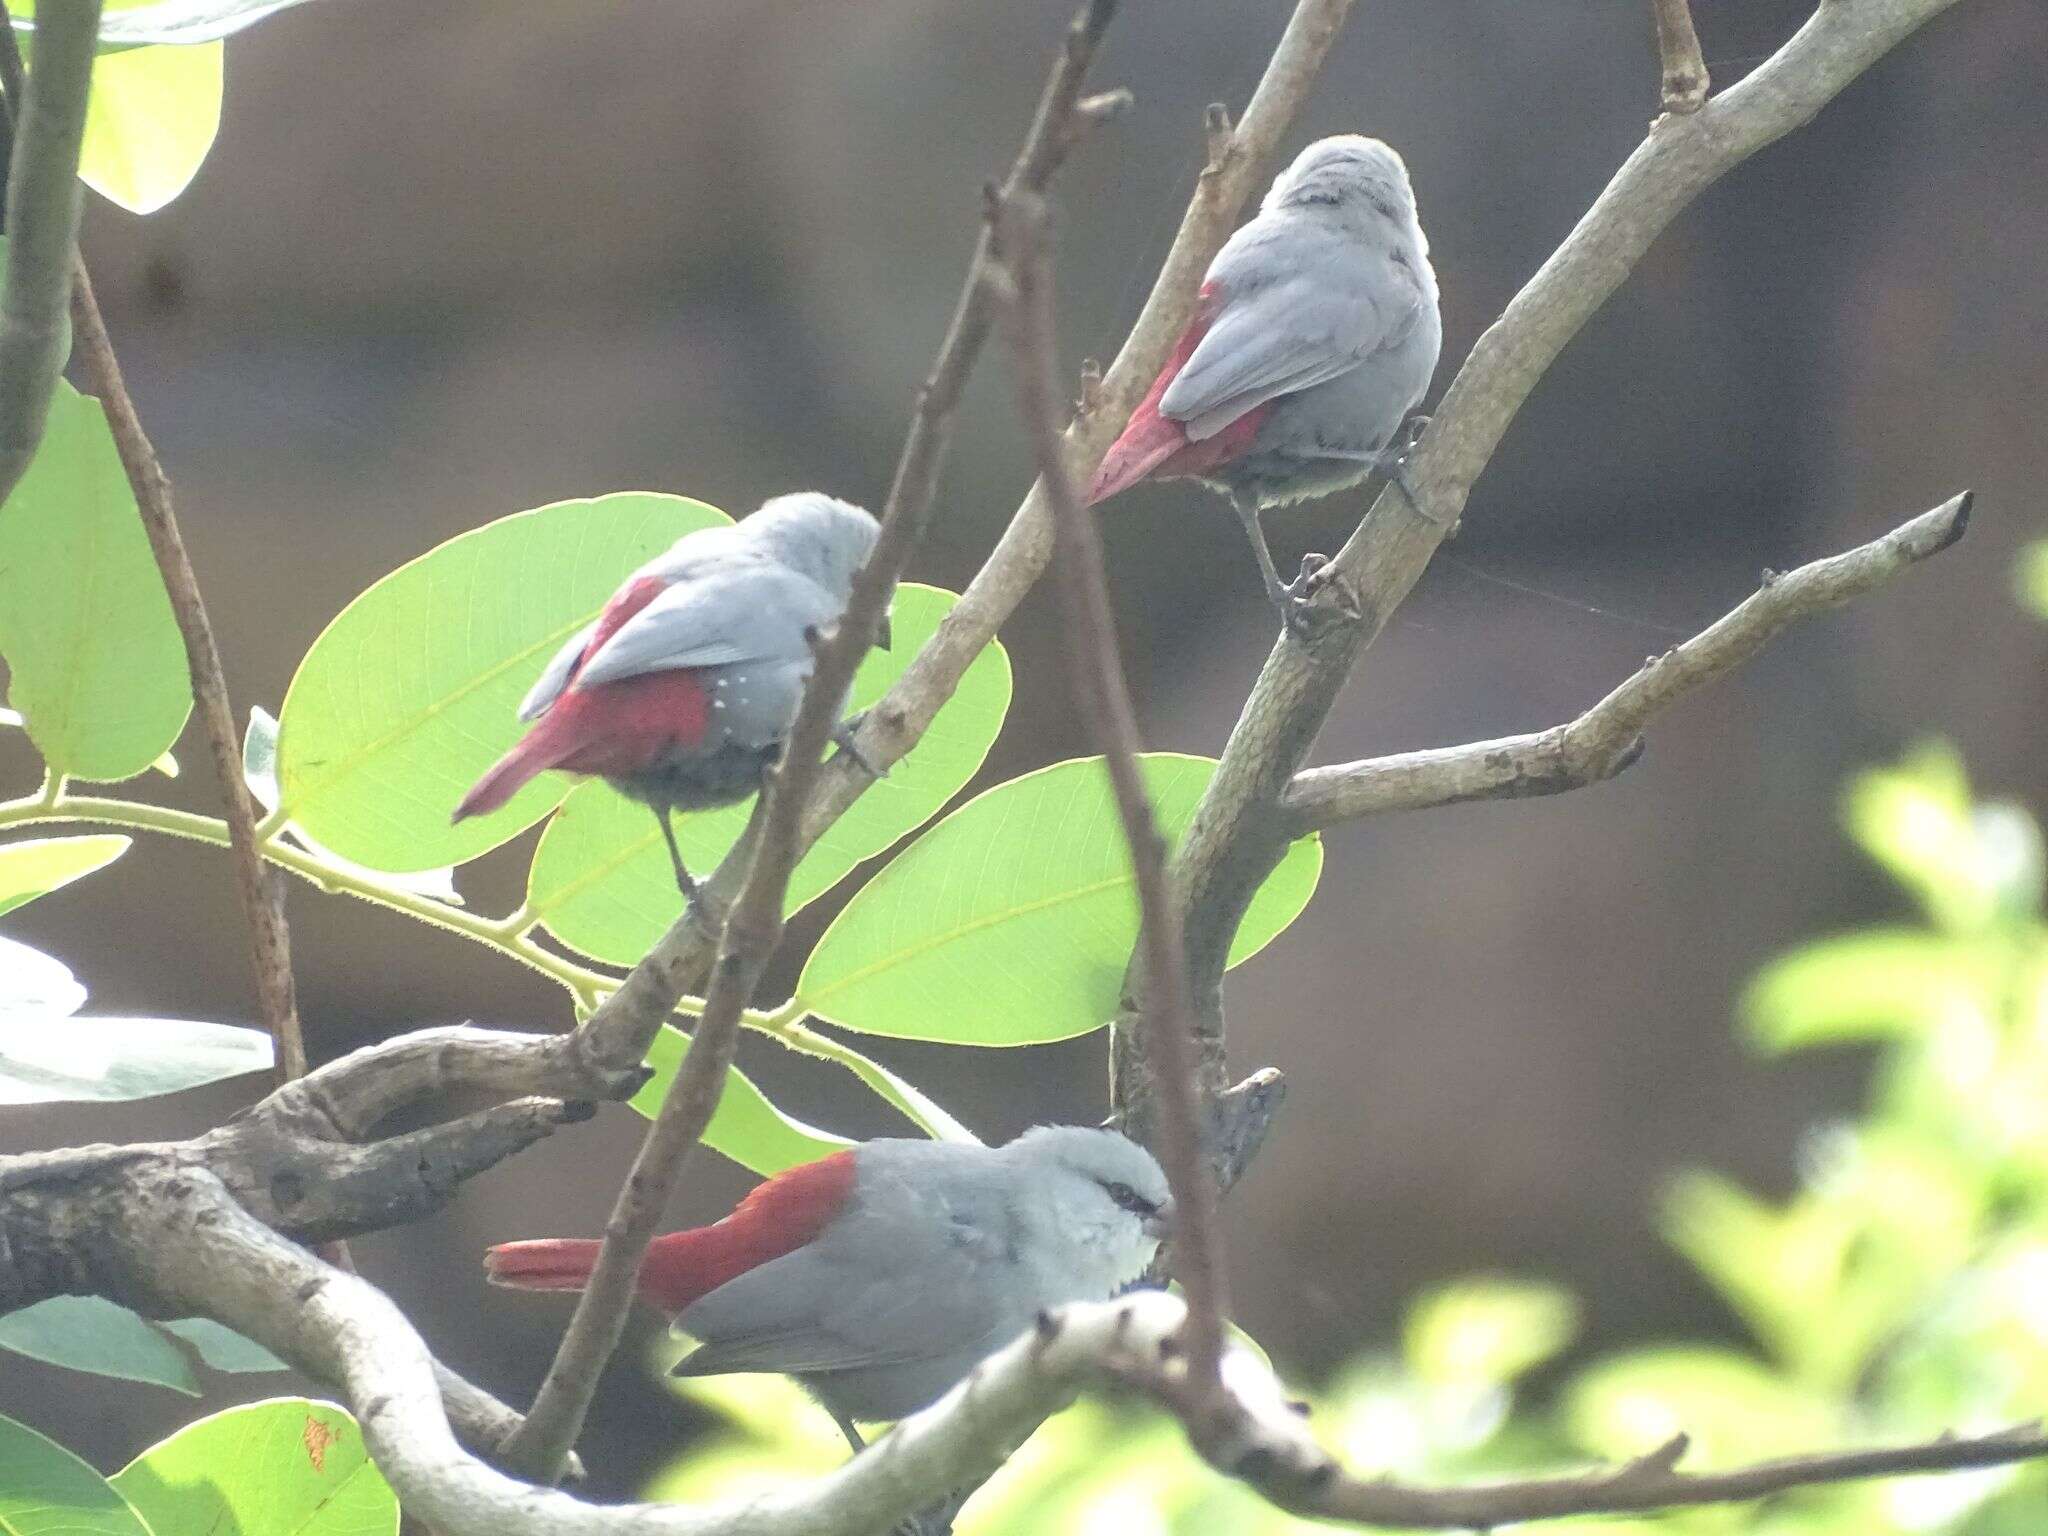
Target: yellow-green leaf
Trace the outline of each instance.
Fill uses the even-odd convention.
[[[1096,1028],[1112,1019],[1139,927],[1128,849],[1101,758],[1070,760],[997,786],[957,809],[898,856],[841,911],[814,951],[798,983],[797,997],[812,1012],[852,1029],[882,1035],[981,1045],[1020,1045],[1067,1038]],[[1233,942],[1228,963],[1241,964],[1293,921],[1314,891],[1322,860],[1319,838],[1296,841],[1254,896]],[[1210,758],[1149,753],[1140,762],[1158,825],[1169,841],[1179,841],[1216,766]]]
[[[220,125],[224,75],[224,43],[217,41],[190,47],[146,46],[102,54],[96,61],[80,163],[80,177],[103,196],[134,213],[149,214],[169,203],[192,181],[213,143]]]
[[[10,911],[112,862],[128,849],[132,839],[118,835],[93,835],[67,838],[31,839],[0,845],[0,915]]]

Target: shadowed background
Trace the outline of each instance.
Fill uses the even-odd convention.
[[[1730,1032],[1742,980],[1787,943],[1892,910],[1834,827],[1841,778],[1930,733],[1957,740],[1982,789],[2048,807],[2048,635],[2009,600],[2015,548],[2046,531],[2043,440],[2048,13],[2024,0],[1971,0],[1902,46],[1803,131],[1750,161],[1683,216],[1545,379],[1472,496],[1463,526],[1337,704],[1319,762],[1548,726],[1743,597],[1758,576],[1868,538],[1970,485],[1980,493],[1970,539],[1882,595],[1788,637],[1745,674],[1681,706],[1622,780],[1559,799],[1448,809],[1340,828],[1309,912],[1229,984],[1235,1061],[1284,1069],[1292,1092],[1270,1145],[1226,1210],[1238,1317],[1282,1362],[1307,1375],[1389,1334],[1400,1297],[1473,1268],[1543,1273],[1586,1298],[1592,1344],[1734,1327],[1651,1231],[1650,1207],[1670,1174],[1703,1163],[1780,1191],[1808,1127],[1857,1100],[1855,1060],[1756,1061]],[[510,511],[617,488],[673,489],[743,513],[769,494],[810,485],[880,506],[914,389],[942,332],[973,236],[981,181],[1009,160],[1069,6],[913,0],[586,0],[581,6],[352,0],[287,13],[231,43],[222,138],[190,191],[146,221],[95,204],[83,238],[138,405],[171,471],[238,705],[276,708],[298,659],[331,615],[380,575],[449,536]],[[1388,138],[1408,159],[1445,297],[1444,385],[1476,335],[1571,227],[1656,110],[1652,22],[1638,1],[1372,0],[1359,6],[1293,139],[1358,129]],[[1242,105],[1288,12],[1285,0],[1125,8],[1095,77],[1134,88],[1138,107],[1076,157],[1059,191],[1063,362],[1111,355],[1148,287],[1199,169],[1202,104]],[[449,1362],[517,1402],[536,1386],[566,1307],[484,1290],[475,1259],[490,1240],[598,1230],[643,1122],[617,1107],[475,1182],[443,1216],[354,1246]],[[1272,638],[1250,555],[1222,501],[1176,486],[1133,491],[1104,514],[1128,661],[1152,746],[1216,754]],[[246,1020],[252,990],[225,858],[158,841],[9,920],[9,934],[63,957],[106,1010]],[[290,894],[302,1011],[316,1060],[426,1022],[565,1023],[563,995],[488,951],[297,885]],[[1020,1054],[874,1045],[985,1136],[1104,1112],[1102,1037]],[[918,578],[960,587],[1029,483],[999,349],[971,390]],[[110,1467],[164,1432],[172,1403],[0,1355],[0,1405]],[[1036,594],[1007,626],[1018,698],[977,788],[1085,749],[1067,704],[1054,606]],[[598,1493],[628,1493],[687,1433],[627,1346],[585,1439]],[[0,1150],[195,1132],[249,1099],[234,1085],[144,1105],[4,1112]],[[743,1059],[788,1109],[852,1135],[900,1129],[830,1070],[743,1048]],[[1803,5],[1725,0],[1698,17],[1716,87],[1734,82],[1799,24]],[[1339,543],[1362,505],[1350,495],[1268,520],[1280,564]],[[716,1217],[750,1180],[707,1154],[671,1214],[678,1225]],[[473,906],[515,905],[533,834],[464,872]],[[188,730],[183,781],[145,790],[214,811],[202,747]],[[777,981],[844,898],[838,892],[799,920]],[[0,742],[0,785],[27,788],[34,766],[15,736]]]

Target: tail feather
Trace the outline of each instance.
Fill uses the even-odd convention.
[[[1188,444],[1183,424],[1160,416],[1149,402],[1140,407],[1099,465],[1087,489],[1084,503],[1091,506],[1136,484]]]
[[[484,1263],[488,1283],[508,1288],[541,1291],[579,1291],[584,1288],[596,1263],[601,1244],[597,1239],[540,1239],[497,1244],[486,1251]]]
[[[565,753],[555,734],[537,727],[496,762],[468,791],[452,813],[451,822],[460,822],[468,817],[494,811],[504,805],[531,779],[557,764]]]
[[[671,1317],[732,1279],[808,1243],[841,1212],[852,1192],[855,1178],[854,1152],[850,1149],[787,1170],[756,1186],[732,1213],[712,1225],[660,1235],[650,1243],[636,1280],[638,1295]],[[494,1285],[532,1291],[581,1291],[595,1268],[602,1243],[594,1239],[537,1239],[496,1244],[484,1253],[485,1276]]]

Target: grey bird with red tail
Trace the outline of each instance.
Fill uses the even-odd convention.
[[[1196,478],[1228,495],[1251,541],[1269,597],[1290,623],[1307,595],[1307,571],[1292,584],[1280,583],[1260,525],[1259,511],[1354,486],[1377,468],[1399,476],[1398,456],[1389,448],[1430,385],[1442,344],[1438,290],[1406,167],[1397,152],[1377,139],[1345,134],[1311,143],[1273,183],[1256,216],[1231,237],[1206,273],[1193,321],[1091,481],[1086,500],[1094,504],[1144,479]]]

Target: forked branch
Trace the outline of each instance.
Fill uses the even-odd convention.
[[[1697,636],[1647,661],[1637,672],[1581,716],[1542,732],[1304,770],[1289,784],[1280,806],[1290,836],[1299,836],[1371,814],[1480,800],[1552,795],[1604,781],[1632,766],[1643,750],[1643,732],[1656,717],[1695,691],[1747,664],[1785,629],[1888,584],[1912,566],[1948,548],[1965,534],[1973,493],[1965,492],[1874,541],[1783,574],[1769,573],[1753,596]]]

